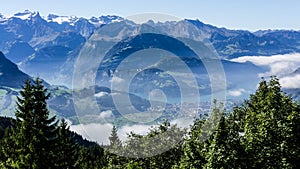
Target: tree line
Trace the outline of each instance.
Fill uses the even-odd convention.
[[[269,81],[262,79],[255,93],[241,105],[236,106],[232,111],[224,110],[222,104],[215,102],[211,114],[203,114],[197,117],[189,130],[183,129],[166,121],[157,127],[152,127],[146,135],[141,135],[130,132],[127,141],[122,142],[117,135],[117,128],[113,127],[109,140],[110,144],[104,148],[96,143],[87,143],[83,144],[76,134],[71,132],[65,120],[57,120],[55,116],[51,117],[46,102],[50,95],[40,79],[36,79],[34,82],[26,81],[17,100],[16,119],[8,121],[0,119],[1,131],[5,131],[0,142],[0,168],[41,169],[53,168],[68,169],[74,168],[91,169],[109,168],[146,169],[154,169],[158,168],[167,169],[228,169],[260,168],[265,169],[278,168],[300,168],[300,105],[289,96],[282,92],[279,80],[274,76]],[[165,148],[165,142],[174,143],[171,148],[152,156],[156,152]],[[165,137],[156,137],[170,131],[175,131]]]

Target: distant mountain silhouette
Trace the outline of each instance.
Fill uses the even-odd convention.
[[[31,77],[18,69],[17,65],[12,62],[6,58],[2,52],[0,52],[0,86],[3,86],[15,88],[19,88],[23,85],[25,80],[27,79],[31,79]]]

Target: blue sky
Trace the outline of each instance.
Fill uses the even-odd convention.
[[[234,29],[246,29],[250,30],[267,29],[291,29],[300,30],[300,0],[215,0],[105,0],[107,1],[99,0],[1,0],[0,9],[0,13],[5,14],[11,14],[28,9],[34,11],[39,11],[43,16],[52,13],[62,15],[72,15],[88,17],[110,14],[115,14],[125,17],[130,15],[148,12],[155,12],[168,14],[183,18],[198,19],[204,22],[218,26]]]

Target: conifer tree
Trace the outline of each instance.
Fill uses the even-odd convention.
[[[122,143],[117,134],[117,128],[114,126],[113,126],[110,137],[109,136],[110,145],[110,149],[114,150],[118,150],[122,145]]]
[[[109,148],[108,158],[108,162],[109,168],[122,168],[122,166],[125,161],[120,155],[121,152],[122,154],[122,143],[117,134],[117,129],[114,125],[113,127],[109,139],[110,144],[108,148]]]
[[[7,144],[3,149],[3,153],[6,159],[3,165],[7,168],[30,168],[34,169],[45,168],[54,168],[54,157],[52,151],[54,149],[56,138],[57,132],[56,128],[57,123],[55,119],[55,116],[50,118],[49,116],[49,112],[46,101],[50,96],[50,95],[44,87],[41,80],[38,78],[32,83],[28,79],[20,92],[21,97],[17,97],[17,109],[15,115],[16,117],[15,128],[11,128],[11,130],[4,140]]]
[[[64,120],[66,119],[62,119],[59,127],[58,138],[58,140],[55,149],[54,155],[56,158],[55,165],[56,163],[56,168],[62,168],[69,169],[76,168],[75,165],[77,158],[78,160],[79,149],[80,151],[79,147],[75,141],[73,136],[70,131],[67,122]]]

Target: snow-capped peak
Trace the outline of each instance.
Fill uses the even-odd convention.
[[[99,26],[100,25],[105,24],[105,23],[102,19],[101,20],[99,16],[98,18],[96,17],[92,17],[88,20],[91,24]]]
[[[41,17],[39,13],[40,12],[32,12],[28,10],[23,11],[25,12],[20,12],[13,15],[6,16],[2,14],[0,14],[0,24],[6,24],[8,20],[12,19],[13,18],[17,18],[25,21],[31,20],[37,18],[39,18],[49,23],[50,22],[52,22],[60,24],[66,23],[72,26],[73,26],[79,21],[84,20],[96,26],[96,27],[102,25],[102,24],[106,24],[114,22],[119,22],[124,20],[123,18],[118,16],[112,15],[103,16],[97,17],[91,17],[90,19],[75,17],[77,16],[61,16],[53,14],[49,14],[49,15],[45,17],[43,16]]]
[[[60,16],[52,14],[51,15],[50,13],[46,19],[47,22],[55,22],[59,24],[61,24],[65,22],[73,24],[77,21],[78,21],[78,18],[75,16]]]
[[[0,25],[2,25],[6,23],[9,18],[9,17],[4,15],[0,13]]]
[[[23,11],[25,12],[20,12],[13,15],[12,18],[18,18],[24,20],[29,20],[36,16],[40,15],[39,14],[38,12],[32,12],[28,10]]]
[[[89,19],[89,22],[95,25],[99,25],[109,23],[122,21],[125,20],[121,17],[113,15],[106,15],[108,16],[93,17]]]

